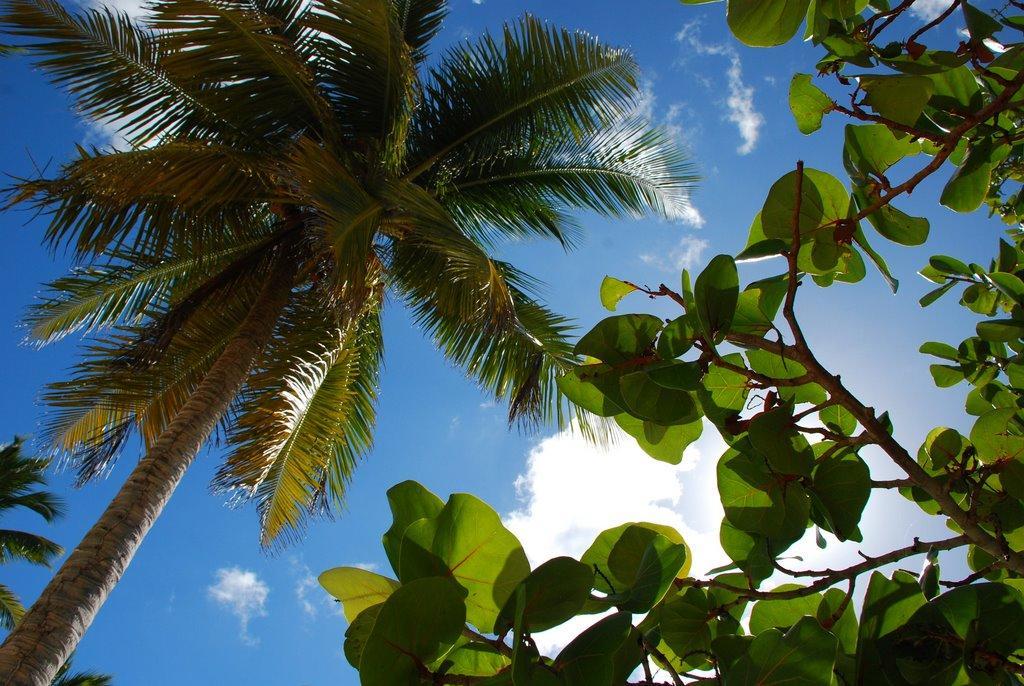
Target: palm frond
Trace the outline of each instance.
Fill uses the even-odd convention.
[[[85,350],[84,359],[76,365],[69,380],[52,383],[44,391],[43,400],[47,407],[41,439],[61,453],[63,462],[75,466],[80,484],[101,475],[110,467],[133,430],[137,430],[147,448],[152,445],[198,386],[207,371],[239,328],[257,293],[262,272],[255,271],[229,291],[209,299],[175,334],[166,348],[143,372],[126,363],[125,350],[133,349],[145,329],[127,328],[90,344]]]
[[[424,87],[425,97],[411,133],[408,177],[415,178],[429,171],[427,186],[443,185],[443,179],[468,162],[502,153],[508,145],[551,136],[583,138],[618,120],[634,109],[639,95],[637,65],[626,51],[607,47],[588,34],[553,28],[528,15],[515,24],[505,26],[501,43],[488,33],[476,42],[449,50]]]
[[[373,152],[385,169],[396,171],[401,163],[412,106],[413,88],[416,76],[409,49],[405,42],[393,8],[388,0],[316,0],[304,21],[314,33],[313,41],[319,78],[333,105],[336,116],[347,136],[358,146],[381,146]]]
[[[40,458],[28,457],[22,454],[22,441],[16,440],[11,443],[0,446],[0,512],[17,508],[24,508],[36,513],[48,522],[62,516],[64,508],[61,499],[48,491],[34,487],[46,485],[45,472],[50,464],[49,460]]]
[[[52,686],[110,686],[113,682],[112,677],[96,672],[71,672],[60,675],[53,681]]]
[[[21,619],[25,613],[25,609],[17,595],[6,585],[0,583],[0,628],[8,630],[12,630]]]
[[[569,336],[573,328],[570,320],[555,314],[528,295],[537,284],[510,265],[488,258],[481,250],[472,270],[463,260],[448,253],[443,244],[424,241],[414,232],[410,237],[394,243],[390,263],[394,288],[403,296],[417,323],[425,329],[446,356],[461,367],[487,391],[510,403],[510,420],[566,422],[565,407],[553,382],[557,374],[570,368],[574,360]]]
[[[128,243],[132,250],[159,254],[176,242],[186,240],[196,243],[205,235],[211,241],[224,233],[226,227],[241,224],[248,225],[265,213],[264,205],[276,199],[274,170],[268,158],[217,145],[182,141],[163,144],[152,148],[116,153],[101,153],[79,147],[77,159],[65,165],[56,178],[22,180],[10,192],[11,204],[26,203],[50,216],[44,240],[54,246],[70,242],[79,255],[97,255]]]
[[[429,43],[439,32],[448,13],[447,0],[391,0],[405,41],[411,50],[414,61],[418,63],[424,61],[427,56],[426,48]]]
[[[14,530],[0,529],[0,564],[5,564],[15,560],[19,560],[40,565],[49,565],[55,557],[60,556],[63,552],[63,547],[44,537],[26,532]]]
[[[154,260],[141,255],[115,253],[114,261],[108,264],[73,269],[72,273],[48,283],[40,301],[32,306],[25,321],[30,328],[30,335],[41,344],[51,343],[77,331],[88,332],[118,324],[138,325],[146,315],[158,311],[166,311],[175,293],[188,292],[198,283],[210,277],[217,269],[260,246],[265,242],[265,237],[257,237],[216,251],[170,255],[166,259]]]
[[[644,120],[633,120],[607,127],[604,131],[582,139],[564,138],[548,141],[525,141],[494,158],[463,166],[451,175],[437,191],[445,205],[473,220],[498,226],[515,217],[528,227],[538,208],[550,207],[551,211],[590,210],[610,217],[640,217],[652,211],[668,218],[679,217],[689,205],[688,195],[697,178],[683,153],[663,130],[653,129]],[[546,223],[532,228],[542,235],[548,228]]]
[[[161,49],[166,51],[160,62],[170,73],[188,77],[202,88],[214,92],[223,101],[248,112],[248,134],[260,141],[281,141],[289,139],[297,132],[308,130],[324,133],[334,127],[329,105],[318,91],[312,70],[297,49],[294,30],[289,34],[284,32],[288,27],[278,17],[264,11],[255,3],[242,0],[154,0],[148,4],[150,25],[159,32]]]
[[[248,396],[228,440],[234,450],[215,478],[215,487],[235,494],[240,501],[255,500],[260,515],[262,544],[270,545],[285,531],[300,531],[309,512],[341,503],[348,483],[361,456],[371,448],[374,408],[382,348],[379,315],[379,297],[365,304],[363,313],[345,327],[333,329],[322,310],[314,309],[293,313],[268,358],[275,361],[249,383]]]
[[[39,65],[59,84],[67,88],[75,96],[79,111],[94,119],[116,122],[122,132],[134,140],[145,141],[157,135],[176,135],[237,137],[243,129],[222,110],[220,101],[187,79],[168,72],[161,64],[162,52],[153,33],[133,22],[127,15],[108,9],[88,9],[73,15],[55,0],[3,0],[0,4],[0,30],[27,39],[22,48],[37,56]]]

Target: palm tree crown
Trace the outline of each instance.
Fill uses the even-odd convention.
[[[39,515],[49,523],[63,514],[63,506],[59,498],[50,492],[36,487],[46,485],[45,471],[49,464],[48,460],[23,456],[22,451],[22,442],[17,439],[11,443],[0,446],[0,515],[19,510],[27,510]],[[39,565],[48,565],[63,552],[61,546],[39,535],[16,530],[0,529],[0,564],[21,561]],[[11,630],[24,613],[24,608],[15,593],[7,585],[0,584],[0,628]]]
[[[82,481],[104,472],[134,430],[150,447],[189,398],[252,309],[276,264],[287,260],[290,294],[264,353],[222,423],[231,450],[216,478],[216,486],[258,503],[263,542],[301,526],[307,514],[339,503],[358,458],[371,447],[376,387],[382,359],[381,312],[388,299],[404,303],[445,354],[510,408],[510,418],[540,421],[563,418],[553,378],[572,361],[570,322],[539,303],[533,279],[490,254],[503,241],[542,236],[571,247],[577,231],[569,212],[587,210],[614,217],[654,213],[674,218],[685,206],[694,175],[668,136],[638,116],[638,68],[630,55],[583,33],[557,29],[530,16],[432,57],[429,48],[447,11],[444,0],[154,0],[143,24],[108,9],[74,14],[47,0],[0,0],[0,25],[19,37],[49,74],[72,93],[83,115],[116,123],[129,145],[126,150],[83,149],[52,178],[25,179],[11,190],[13,200],[47,212],[49,243],[71,247],[83,265],[53,283],[29,316],[33,336],[44,344],[76,331],[106,331],[94,336],[72,379],[50,386],[48,437],[76,461]]]

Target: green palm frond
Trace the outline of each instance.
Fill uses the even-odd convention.
[[[290,36],[283,33],[284,26],[279,18],[262,10],[256,3],[237,0],[154,0],[148,4],[148,22],[159,34],[159,45],[164,52],[160,64],[171,73],[188,77],[202,89],[216,92],[217,96],[234,107],[245,108],[248,114],[247,133],[257,139],[284,140],[298,131],[309,129],[325,133],[334,126],[329,104],[318,91],[311,68],[296,48],[294,31]]]
[[[253,219],[265,216],[264,203],[275,200],[275,173],[267,157],[208,143],[174,141],[149,149],[106,153],[78,148],[78,158],[65,165],[57,178],[21,180],[9,193],[13,203],[27,203],[51,217],[44,239],[54,246],[70,242],[78,254],[96,254],[128,243],[133,251],[159,253],[180,241],[216,241],[230,226],[254,224]]]
[[[419,63],[427,58],[427,46],[440,30],[444,20],[448,13],[447,0],[391,0],[393,5],[404,40],[411,50],[415,62]]]
[[[222,110],[223,100],[195,87],[193,81],[168,72],[161,64],[162,51],[151,32],[139,26],[125,15],[108,9],[88,9],[79,14],[70,13],[56,0],[1,0],[0,5],[0,29],[28,40],[23,47],[36,56],[42,69],[74,95],[80,112],[95,119],[117,122],[121,131],[134,140],[145,141],[156,135],[222,136],[237,137],[244,129]]]
[[[265,238],[257,237],[228,247],[208,252],[188,252],[181,256],[172,255],[158,261],[128,254],[114,256],[118,263],[96,266],[77,268],[70,274],[48,283],[40,301],[31,308],[25,321],[33,338],[45,345],[77,331],[87,332],[118,324],[139,325],[144,317],[160,310],[166,310],[176,292],[191,291],[220,268],[265,243]]]
[[[639,94],[637,65],[627,52],[605,46],[589,34],[553,28],[528,15],[515,24],[505,26],[501,43],[488,33],[475,43],[450,50],[424,86],[425,96],[422,111],[411,134],[410,179],[432,171],[428,185],[442,185],[443,179],[468,161],[499,156],[506,147],[549,136],[587,136],[625,117],[635,106]]]
[[[207,371],[237,331],[251,306],[259,285],[259,273],[255,273],[229,292],[214,298],[191,317],[152,364],[141,371],[125,361],[125,350],[137,344],[141,330],[129,328],[87,346],[83,359],[74,369],[71,379],[49,384],[42,397],[48,408],[41,439],[62,454],[65,462],[75,465],[81,484],[104,473],[113,463],[132,431],[137,431],[148,450],[198,386]]]
[[[240,501],[255,500],[261,518],[261,540],[267,546],[285,530],[300,531],[308,512],[340,503],[360,457],[370,449],[375,414],[374,407],[382,346],[377,300],[353,322],[343,329],[325,327],[323,311],[304,312],[286,324],[289,335],[281,336],[269,357],[277,361],[251,380],[246,401],[228,439],[234,450],[214,480],[217,488],[235,493]]]
[[[60,675],[53,681],[52,686],[111,686],[113,679],[108,675],[101,674],[97,672],[71,672]]]
[[[314,31],[314,48],[322,59],[317,62],[320,81],[331,100],[335,114],[350,139],[361,145],[383,146],[376,151],[384,168],[394,170],[400,165],[412,108],[413,87],[416,75],[410,53],[390,2],[383,0],[317,0],[306,17],[305,24]]]
[[[63,548],[47,538],[26,532],[14,530],[0,529],[0,564],[5,564],[15,560],[19,560],[41,565],[49,565],[52,560],[63,553]]]
[[[0,628],[10,630],[19,622],[25,613],[25,609],[17,595],[6,585],[0,583]]]
[[[28,509],[49,522],[63,515],[63,504],[60,498],[47,491],[35,488],[46,484],[45,473],[50,463],[47,459],[28,457],[22,454],[22,441],[16,440],[11,443],[0,446],[0,512],[18,508]]]
[[[111,686],[113,679],[108,675],[101,674],[96,672],[72,672],[72,661],[75,659],[73,654],[58,671],[56,676],[50,686]]]
[[[499,223],[506,217],[531,217],[535,208],[544,207],[591,210],[612,217],[639,217],[653,211],[670,218],[677,217],[688,207],[688,195],[697,179],[690,164],[663,130],[651,129],[645,120],[629,120],[586,138],[525,142],[482,164],[468,164],[455,171],[437,191],[445,204],[482,222]]]

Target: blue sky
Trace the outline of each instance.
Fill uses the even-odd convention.
[[[200,683],[347,685],[358,681],[340,653],[345,623],[311,578],[337,564],[384,564],[378,537],[390,523],[384,491],[399,480],[418,479],[443,497],[453,491],[472,492],[492,504],[522,538],[534,565],[557,553],[580,554],[600,529],[634,518],[676,524],[694,547],[699,571],[721,560],[715,544],[720,513],[713,474],[721,443],[709,430],[677,469],[651,461],[627,442],[603,453],[551,428],[530,436],[507,430],[504,414],[437,354],[399,308],[386,315],[387,366],[382,385],[376,448],[360,468],[342,518],[312,524],[304,541],[269,557],[259,549],[254,511],[228,509],[207,487],[219,456],[215,446],[202,453],[81,645],[75,664],[114,673],[118,685]],[[437,46],[475,36],[527,11],[561,25],[585,30],[634,51],[645,73],[645,106],[688,147],[703,176],[689,220],[614,222],[584,215],[585,241],[569,256],[551,243],[512,244],[503,254],[543,279],[554,308],[592,325],[602,316],[596,290],[605,273],[644,283],[676,283],[681,266],[699,270],[714,253],[737,253],[771,183],[800,160],[841,177],[841,121],[827,119],[824,130],[809,138],[797,133],[785,100],[790,76],[815,62],[815,49],[798,43],[765,52],[742,47],[727,37],[722,4],[685,7],[675,2],[599,0],[452,0],[452,11]],[[902,206],[932,218],[932,236],[924,248],[907,249],[875,240],[903,284],[894,297],[874,271],[859,285],[802,289],[799,305],[812,346],[868,404],[891,411],[898,435],[913,452],[932,426],[969,428],[960,390],[934,390],[918,344],[929,339],[956,343],[973,331],[973,320],[951,301],[921,311],[916,302],[929,285],[915,273],[932,253],[951,252],[980,263],[992,254],[1001,227],[980,214],[961,217],[936,206],[939,182],[932,178]],[[18,321],[42,282],[63,272],[68,262],[39,246],[43,225],[22,211],[0,214],[0,387],[0,440],[36,431],[42,411],[36,399],[43,384],[59,378],[75,360],[76,344],[70,340],[39,351],[25,345]],[[65,98],[22,58],[0,62],[0,172],[22,177],[68,158],[75,142],[102,142],[106,133],[75,118]],[[70,516],[49,529],[30,518],[12,518],[3,525],[31,527],[72,548],[112,496],[138,456],[130,450],[107,479],[74,491],[67,474],[55,474],[52,487],[66,497]],[[923,523],[907,502],[878,497],[866,516],[866,553],[906,545],[915,534],[943,536],[941,523]],[[16,565],[0,569],[0,578],[30,601],[46,583],[46,570]],[[832,545],[823,553],[801,543],[809,563],[840,564],[855,557],[855,549]],[[769,263],[743,268],[748,281],[782,270]],[[897,476],[881,459],[871,459],[876,479]],[[646,299],[626,300],[625,309],[647,310]]]

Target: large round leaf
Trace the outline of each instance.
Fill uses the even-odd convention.
[[[397,581],[364,569],[349,567],[339,567],[324,571],[317,580],[325,590],[341,602],[346,619],[352,623],[361,612],[367,608],[384,602],[400,585]]]
[[[733,258],[728,255],[716,255],[708,264],[702,273],[697,277],[694,288],[694,297],[699,326],[706,340],[710,342],[719,342],[729,332],[737,305],[739,290],[737,269]]]
[[[400,568],[400,551],[402,539],[407,527],[414,522],[423,518],[431,518],[437,515],[443,507],[443,501],[420,484],[413,481],[405,481],[394,486],[387,491],[387,497],[394,521],[383,537],[383,545],[392,567],[397,573]]]
[[[777,629],[769,629],[756,636],[745,654],[725,670],[725,682],[731,686],[794,686],[832,686],[837,649],[836,637],[821,627],[814,617],[804,617],[784,634]]]
[[[453,494],[435,520],[435,532],[429,550],[446,564],[451,574],[468,592],[466,603],[468,621],[483,631],[491,631],[501,610],[519,583],[530,574],[530,565],[519,541],[502,523],[496,512],[481,500],[469,494]]]
[[[525,595],[525,601],[522,620],[530,632],[543,631],[564,623],[579,613],[588,597],[594,582],[594,569],[570,557],[556,557],[540,565],[522,583]],[[514,624],[516,595],[512,595],[506,603],[495,630],[500,634]]]
[[[810,488],[823,512],[824,517],[816,517],[816,508],[812,508],[812,516],[819,525],[835,534],[839,540],[859,539],[859,523],[861,516],[871,494],[871,480],[868,466],[860,457],[852,453],[848,453],[825,460],[815,468]]]
[[[741,42],[754,47],[769,47],[783,44],[793,37],[801,25],[808,10],[809,0],[729,0],[727,7],[727,22],[732,32]]]
[[[372,630],[367,638],[360,657],[360,681],[363,686],[418,686],[421,682],[420,665],[432,662],[454,645],[463,632],[466,619],[466,609],[463,599],[464,591],[449,578],[431,577],[414,581],[401,587],[381,606]]]
[[[620,414],[614,418],[620,428],[636,440],[639,447],[650,456],[657,460],[671,464],[678,464],[682,461],[686,448],[702,436],[703,421],[699,419],[689,423],[667,426],[634,417],[627,414]]]
[[[1003,459],[1024,459],[1024,437],[1021,433],[1017,410],[1013,408],[1001,408],[988,411],[977,419],[969,436],[977,452],[978,459],[985,463],[990,463]]]
[[[640,314],[628,314],[609,317],[600,322],[579,340],[575,347],[575,352],[580,355],[586,355],[610,364],[614,364],[637,358],[650,348],[663,326],[662,320],[652,315]]]
[[[812,240],[826,225],[849,216],[850,208],[850,196],[843,183],[830,174],[811,168],[805,168],[801,187],[799,223],[802,240]],[[793,171],[783,176],[771,187],[761,212],[762,229],[766,237],[784,240],[788,246],[793,236],[792,222],[796,204],[797,171]]]

